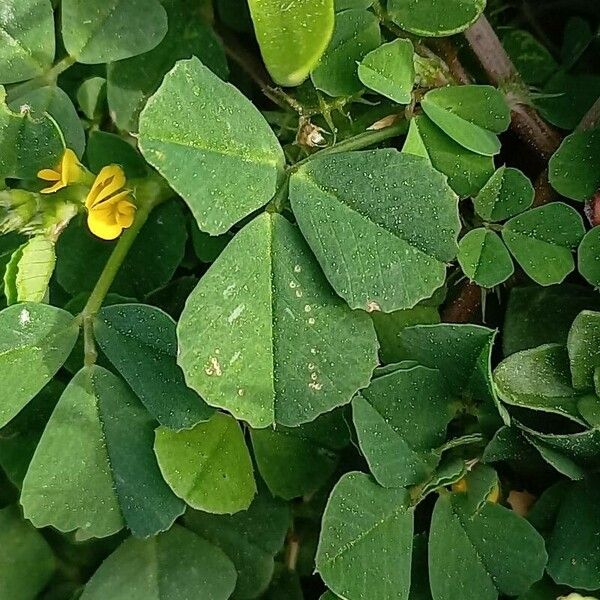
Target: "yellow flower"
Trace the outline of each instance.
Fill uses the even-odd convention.
[[[112,240],[116,238],[121,234],[122,230],[131,226],[135,215],[136,207],[132,200],[130,190],[125,189],[126,179],[123,170],[117,165],[110,165],[103,168],[98,175],[86,199],[85,205],[88,211],[88,227],[93,234],[103,239]]]
[[[38,172],[38,178],[48,182],[53,182],[53,185],[40,190],[44,194],[50,194],[58,191],[64,188],[70,184],[82,181],[85,177],[85,170],[72,150],[67,148],[64,152],[61,160],[56,169],[43,169]]]

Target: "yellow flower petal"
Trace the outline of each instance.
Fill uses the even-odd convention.
[[[123,170],[117,165],[110,165],[103,168],[97,176],[95,181],[86,199],[86,207],[89,209],[111,197],[125,186],[126,180]]]
[[[53,193],[63,188],[72,183],[78,182],[83,176],[84,172],[84,168],[79,161],[76,155],[72,150],[67,148],[64,152],[59,165],[54,169],[43,169],[38,172],[38,178],[46,181],[57,182],[53,186],[42,189],[40,192],[46,194]]]
[[[122,201],[117,205],[116,222],[124,228],[127,228],[131,226],[134,220],[136,207],[131,203],[127,201]]]
[[[61,177],[60,173],[52,169],[42,169],[37,173],[37,177],[45,181],[51,181],[53,182],[60,181]]]
[[[54,193],[65,187],[65,186],[61,181],[57,181],[55,184],[49,187],[44,188],[40,190],[40,193],[45,194],[49,194]]]
[[[117,223],[112,217],[112,211],[108,210],[91,210],[88,214],[87,224],[90,230],[93,234],[102,239],[109,240],[116,239],[121,234],[123,227]]]

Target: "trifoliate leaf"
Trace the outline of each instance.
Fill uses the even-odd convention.
[[[453,416],[451,405],[452,398],[447,392],[444,379],[438,371],[419,366],[411,369],[401,369],[372,381],[371,385],[353,400],[353,418],[360,447],[376,480],[385,487],[405,487],[425,481],[432,473],[439,461],[441,453],[436,452],[446,439],[446,428]]]
[[[592,197],[600,187],[600,129],[595,129],[588,131],[578,131],[566,137],[557,151],[551,158],[549,164],[549,180],[554,189],[564,196],[574,200],[585,201]]]
[[[376,336],[368,315],[350,310],[331,290],[298,230],[279,214],[264,213],[241,230],[212,265],[189,298],[178,325],[179,360],[189,385],[199,393],[208,404],[225,409],[257,429],[275,423],[292,427],[311,420],[320,414],[349,402],[357,390],[367,385],[376,362]]]
[[[0,597],[12,600],[25,600],[39,597],[52,575],[56,567],[55,559],[50,547],[42,535],[28,523],[22,520],[17,506],[9,506],[0,510]]]
[[[32,78],[40,75],[50,68],[54,58],[55,48],[54,21],[52,3],[48,0],[3,0],[0,16],[0,83],[12,83]]]
[[[439,88],[429,91],[421,101],[421,105],[426,115],[441,129],[456,142],[468,150],[487,156],[492,156],[500,152],[500,143],[496,135],[506,130],[510,123],[510,111],[502,93],[490,86],[480,85],[463,85]]]
[[[0,426],[4,426],[47,384],[67,359],[77,339],[79,328],[75,318],[65,311],[45,304],[24,303],[7,308],[0,313]]]
[[[534,188],[530,180],[518,169],[503,166],[498,169],[473,200],[475,210],[484,220],[494,222],[502,221],[521,213],[532,205],[534,197]]]
[[[466,29],[482,14],[486,4],[486,0],[389,0],[388,5],[389,14],[393,21],[403,29],[417,35],[438,37],[449,36],[460,32]]]
[[[96,339],[103,352],[128,383],[152,415],[164,426],[177,430],[191,427],[210,418],[213,412],[196,393],[185,385],[183,374],[176,362],[177,344],[175,323],[168,315],[157,308],[141,304],[122,304],[103,308],[93,325]]]
[[[169,531],[147,540],[127,539],[102,563],[85,587],[80,600],[161,600],[202,598],[208,600],[227,600],[235,589],[236,575],[234,565],[220,549],[193,533],[180,526],[176,525]]]
[[[251,16],[263,59],[268,70],[275,83],[285,86],[297,86],[306,79],[327,48],[334,30],[334,0],[303,0],[291,4],[285,0],[250,0],[249,5]]]
[[[550,285],[562,282],[575,267],[572,251],[576,248],[584,234],[583,220],[575,209],[561,202],[552,203],[532,209],[509,220],[502,231],[503,239],[514,257],[529,277],[541,285]]]
[[[316,560],[316,568],[329,588],[342,597],[351,600],[359,600],[363,598],[385,598],[389,600],[407,600],[410,586],[410,570],[413,535],[413,513],[408,492],[404,489],[388,489],[380,487],[366,473],[352,472],[344,475],[334,487],[325,509]]]
[[[460,226],[457,211],[457,199],[443,177],[423,159],[391,150],[377,150],[368,152],[345,153],[313,161],[293,174],[290,184],[290,197],[292,208],[302,231],[333,287],[352,307],[370,311],[381,310],[387,312],[412,307],[419,301],[430,297],[444,282],[446,266],[456,255],[456,241]]]
[[[273,196],[285,162],[283,152],[276,137],[260,113],[240,91],[221,80],[196,58],[179,62],[165,77],[161,86],[148,102],[140,117],[140,147],[145,157],[167,180],[173,189],[187,201],[201,229],[213,235],[225,233],[232,225],[263,205]]]
[[[223,550],[234,564],[238,573],[237,583],[233,597],[241,600],[259,597],[266,589],[274,574],[274,557],[282,548],[290,523],[291,516],[289,508],[284,503],[274,500],[266,490],[261,490],[247,510],[231,515],[214,515],[204,512],[188,510],[183,521],[185,526]]]
[[[63,532],[77,530],[82,538],[108,536],[120,530],[125,523],[137,537],[146,537],[168,529],[184,509],[184,504],[174,496],[161,477],[152,449],[154,422],[124,383],[113,374],[99,366],[87,366],[77,373],[65,390],[49,420],[24,480],[21,501],[26,517],[38,527],[51,525]]]
[[[469,232],[460,240],[457,259],[466,276],[483,288],[491,288],[507,280],[514,273],[514,266],[509,252],[497,233],[491,230],[483,228],[478,228]]]
[[[600,365],[600,312],[583,310],[575,319],[569,332],[567,344],[573,387],[578,390],[589,391],[594,389],[594,372]]]
[[[68,54],[84,64],[96,64],[121,60],[149,51],[161,41],[168,29],[167,15],[159,0],[128,0],[124,3],[120,0],[63,0],[61,13],[62,37]]]
[[[171,70],[178,60],[197,56],[210,70],[225,80],[229,72],[223,46],[211,28],[202,22],[201,5],[183,0],[163,0],[162,4],[167,12],[169,24],[168,32],[158,46],[149,52],[122,61],[112,62],[107,65],[107,95],[111,116],[119,128],[132,132],[138,131],[138,122],[139,116],[147,101],[157,90],[167,72]]]
[[[335,20],[335,26],[331,40],[325,52],[311,74],[312,82],[316,88],[331,96],[349,96],[359,92],[363,87],[358,75],[358,65],[367,53],[379,46],[381,42],[381,35],[379,21],[372,12],[361,9],[347,10],[337,14]]]
[[[433,600],[462,600],[468,595],[479,600],[497,600],[499,593],[514,596],[524,592],[543,575],[547,559],[543,538],[525,519],[497,504],[485,502],[478,512],[472,514],[472,506],[464,493],[442,494],[438,499],[434,509],[429,540],[429,573]]]
[[[176,432],[161,426],[156,431],[155,450],[163,477],[176,494],[194,508],[217,514],[234,513],[248,508],[256,492],[256,488],[250,456],[239,424],[231,417],[222,413],[215,413],[208,422],[196,425],[193,429]]]
[[[341,411],[334,411],[323,415],[311,422],[292,428],[279,426],[272,428],[251,430],[251,435],[254,454],[258,469],[270,491],[275,495],[288,500],[298,497],[312,494],[328,481],[338,465],[342,450],[349,444],[349,433],[347,424]]]
[[[586,233],[580,244],[578,251],[578,270],[588,283],[596,288],[600,288],[600,227],[594,227]]]
[[[475,196],[494,173],[494,166],[492,157],[471,152],[453,140],[425,115],[420,115],[410,120],[410,125],[403,152],[426,157],[431,161],[433,167],[447,176],[449,185],[460,197]]]
[[[407,39],[397,39],[391,42],[380,46],[366,55],[358,66],[358,75],[363,84],[372,90],[400,104],[410,104],[412,97],[412,89],[415,81],[414,54],[414,48],[412,42]]]

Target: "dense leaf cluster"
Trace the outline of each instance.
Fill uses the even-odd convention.
[[[463,0],[4,0],[0,1],[0,423],[0,600],[240,599],[405,600],[582,599],[600,590],[600,127],[599,7],[596,2]]]

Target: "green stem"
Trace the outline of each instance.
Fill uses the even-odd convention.
[[[59,75],[65,71],[76,62],[76,59],[70,56],[67,56],[59,61],[45,73],[32,79],[11,87],[9,90],[9,95],[11,99],[15,99],[37,88],[49,85],[55,85]]]

